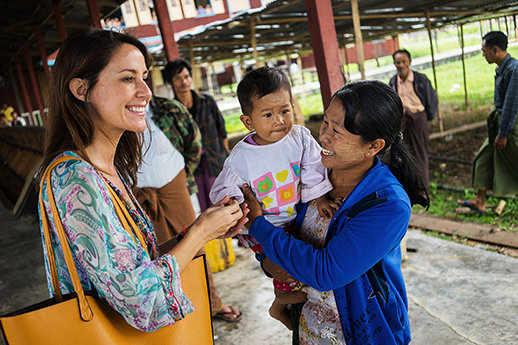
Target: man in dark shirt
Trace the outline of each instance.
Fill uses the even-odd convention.
[[[494,88],[494,110],[490,113],[487,121],[488,125],[488,137],[482,145],[477,154],[473,163],[472,176],[473,187],[477,188],[477,198],[470,200],[458,200],[459,204],[466,206],[479,213],[484,212],[486,207],[485,202],[487,190],[492,190],[495,196],[518,193],[518,127],[516,121],[518,114],[518,62],[506,51],[508,42],[506,35],[499,31],[491,31],[483,37],[482,46],[483,54],[488,63],[497,65]]]
[[[186,106],[200,129],[202,138],[202,155],[199,166],[195,171],[195,178],[198,189],[198,196],[201,212],[210,206],[209,192],[216,177],[222,169],[225,160],[229,152],[228,140],[223,117],[215,101],[210,95],[198,93],[192,89],[192,69],[190,65],[187,61],[180,59],[167,63],[164,72],[164,77],[167,82],[171,83],[176,99]]]
[[[389,85],[397,92],[402,101],[404,109],[404,114],[401,125],[401,130],[404,142],[409,146],[414,156],[419,167],[421,167],[426,186],[429,187],[429,130],[428,121],[433,120],[437,113],[438,109],[438,97],[429,80],[424,74],[414,71],[410,68],[411,60],[411,55],[407,50],[403,49],[393,53],[394,64],[397,70],[397,74],[389,80]]]

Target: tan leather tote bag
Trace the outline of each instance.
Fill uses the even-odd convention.
[[[40,187],[40,204],[44,237],[48,255],[55,297],[19,311],[0,317],[0,322],[6,343],[11,345],[46,344],[58,345],[127,344],[143,345],[152,344],[203,345],[214,344],[205,260],[204,256],[197,256],[181,274],[182,289],[195,306],[195,311],[189,314],[183,319],[170,326],[165,326],[154,332],[143,332],[129,325],[122,316],[98,298],[84,293],[80,281],[55,203],[51,188],[47,190],[60,242],[62,246],[66,262],[73,284],[75,293],[62,295],[60,291],[57,270],[50,238],[49,226],[43,205]],[[112,194],[112,199],[122,223],[130,233],[129,226],[135,227],[139,243],[143,241],[138,228],[116,194]],[[79,159],[76,157],[61,157],[48,166],[42,180],[50,186],[50,173],[55,165],[69,159]]]

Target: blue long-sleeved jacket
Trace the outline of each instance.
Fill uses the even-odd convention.
[[[400,243],[407,230],[411,212],[409,197],[385,164],[377,162],[344,201],[330,223],[325,248],[315,249],[312,245],[296,239],[275,227],[262,217],[257,218],[250,229],[250,234],[262,245],[265,255],[296,279],[320,291],[333,290],[337,304],[345,340],[347,344],[361,345],[368,344],[408,344],[411,338],[408,316],[408,308],[405,285],[401,269],[401,256]],[[359,201],[375,191],[381,202],[352,217],[347,216],[349,209]]]

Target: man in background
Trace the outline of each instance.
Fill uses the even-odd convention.
[[[477,195],[475,199],[467,200],[459,200],[458,203],[469,208],[478,213],[485,213],[486,206],[485,202],[487,190],[492,190],[495,196],[518,193],[518,127],[516,121],[518,114],[518,62],[506,51],[508,42],[506,35],[499,31],[492,31],[484,36],[482,42],[483,55],[489,64],[495,63],[497,66],[494,85],[494,107],[487,120],[488,128],[488,136],[477,153],[472,166],[472,179],[473,187],[477,189]]]
[[[178,59],[171,62],[168,62],[164,70],[164,78],[166,82],[171,84],[176,98],[179,101],[187,108],[197,124],[201,132],[202,146],[202,154],[200,162],[194,174],[198,190],[198,198],[201,210],[202,212],[211,205],[209,197],[210,190],[215,179],[221,170],[230,150],[229,149],[227,134],[223,117],[215,101],[210,95],[198,93],[192,89],[192,69],[190,65],[186,60]]]
[[[402,120],[401,129],[403,136],[403,140],[411,149],[418,165],[421,169],[426,187],[429,188],[429,129],[428,122],[434,119],[438,110],[438,99],[436,91],[433,88],[430,81],[425,75],[411,69],[411,55],[406,49],[394,51],[393,56],[394,64],[397,70],[397,74],[389,81],[389,85],[397,92],[402,101],[404,109],[404,115]]]

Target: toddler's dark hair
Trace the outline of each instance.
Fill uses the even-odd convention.
[[[254,97],[261,98],[280,89],[286,90],[290,96],[290,102],[292,101],[291,88],[288,78],[285,73],[278,69],[269,67],[261,67],[247,72],[238,85],[237,90],[237,95],[243,114],[250,115],[253,110],[253,105],[252,98]]]

